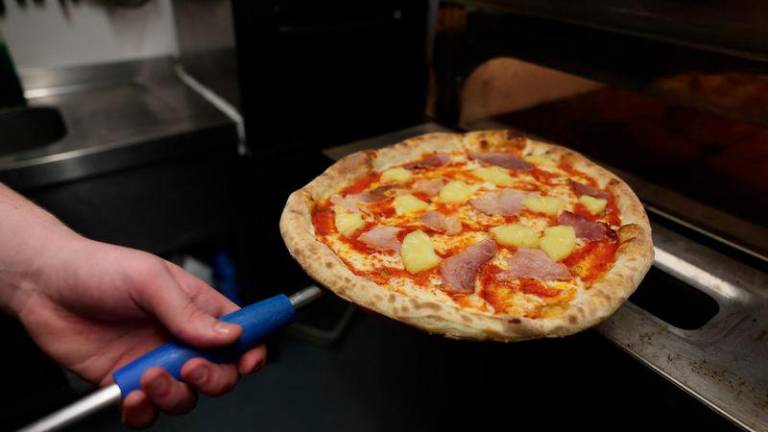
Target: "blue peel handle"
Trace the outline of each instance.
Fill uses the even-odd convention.
[[[281,294],[250,305],[220,318],[221,320],[242,326],[243,332],[239,340],[234,344],[224,348],[206,351],[194,349],[177,342],[169,342],[144,355],[114,372],[113,379],[120,389],[123,397],[127,396],[131,391],[140,389],[140,378],[147,369],[156,366],[164,367],[175,379],[180,379],[181,368],[189,360],[196,357],[202,357],[217,363],[232,361],[248,350],[254,347],[266,337],[294,320],[296,311],[286,295]]]

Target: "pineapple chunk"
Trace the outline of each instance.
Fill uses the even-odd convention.
[[[418,212],[427,208],[429,204],[426,202],[419,199],[411,194],[406,194],[398,196],[394,199],[394,207],[397,214],[400,215]]]
[[[396,167],[385,170],[382,174],[380,178],[381,182],[398,183],[404,183],[410,180],[413,176],[412,172],[407,169],[400,167]]]
[[[460,180],[454,180],[445,185],[440,191],[439,196],[440,200],[446,203],[463,203],[471,196],[475,189]]]
[[[335,225],[337,230],[344,236],[348,237],[364,225],[364,221],[359,213],[352,212],[341,210],[335,210]]]
[[[560,198],[544,196],[539,197],[537,196],[526,198],[523,202],[523,206],[531,210],[549,215],[557,215],[565,207],[565,202]]]
[[[473,174],[485,181],[492,183],[498,186],[513,186],[513,179],[507,170],[497,166],[491,167],[483,167],[473,170]]]
[[[531,155],[524,157],[525,161],[538,166],[543,166],[552,167],[556,166],[556,161],[549,157],[541,155]]]
[[[539,246],[539,238],[537,232],[526,226],[518,224],[508,224],[494,227],[490,229],[490,232],[497,242],[504,246],[510,246],[530,248],[534,248]]]
[[[579,199],[580,203],[584,205],[588,211],[594,215],[600,214],[605,210],[607,203],[607,199],[597,198],[586,195],[582,195]]]
[[[434,267],[440,263],[441,259],[434,251],[434,247],[432,241],[428,235],[421,230],[417,230],[406,235],[402,244],[400,253],[405,269],[412,274],[427,270]]]
[[[540,248],[551,258],[556,261],[562,260],[571,254],[576,245],[576,237],[574,228],[570,226],[559,225],[557,226],[549,227],[544,230],[544,234],[540,241]]]

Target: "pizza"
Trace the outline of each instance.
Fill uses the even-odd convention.
[[[338,161],[310,183],[289,196],[280,221],[281,233],[290,253],[312,277],[342,297],[361,306],[422,329],[455,338],[510,341],[569,335],[594,325],[610,316],[634,291],[653,262],[650,224],[638,198],[623,181],[583,156],[566,148],[528,138],[512,130],[425,134],[382,149],[357,152]]]

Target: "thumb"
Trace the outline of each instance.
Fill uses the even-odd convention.
[[[163,270],[150,284],[143,284],[139,289],[141,299],[140,302],[147,311],[155,315],[171,334],[186,343],[199,348],[208,348],[234,343],[242,333],[242,329],[239,325],[223,322],[198,307],[190,296],[179,284],[166,266],[162,264]]]

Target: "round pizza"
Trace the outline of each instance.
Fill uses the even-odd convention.
[[[481,131],[463,134],[437,133],[416,137],[383,149],[359,152],[343,158],[288,199],[280,223],[281,233],[291,254],[313,278],[347,300],[419,328],[456,338],[487,339],[509,341],[568,335],[591,326],[610,316],[634,291],[654,260],[649,221],[638,198],[622,180],[574,151],[526,137],[512,131]]]

